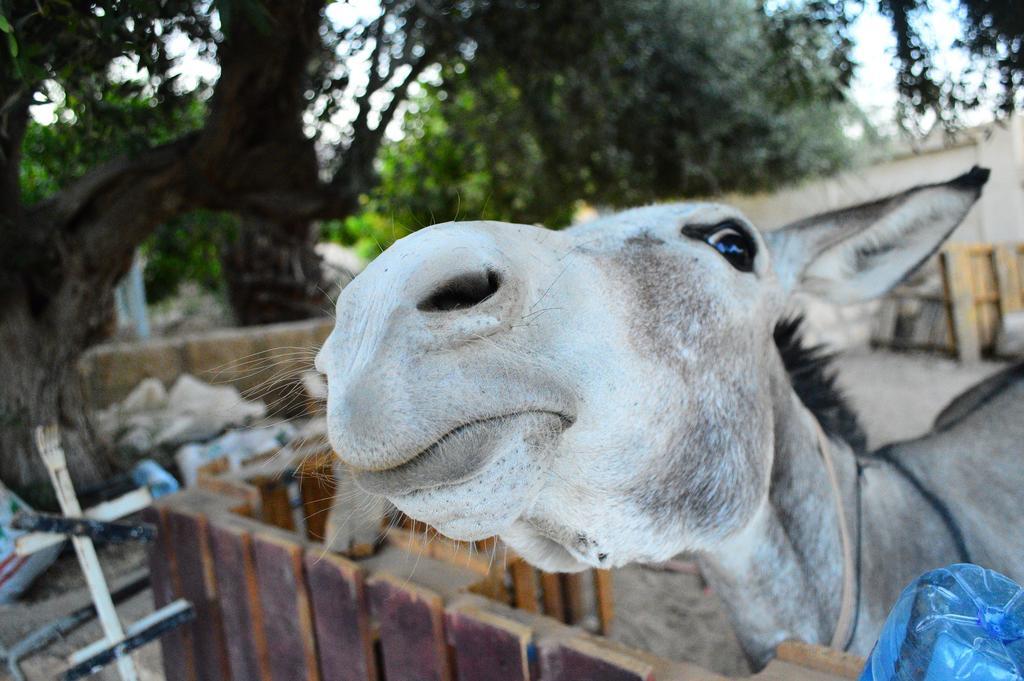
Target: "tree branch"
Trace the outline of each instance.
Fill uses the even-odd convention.
[[[53,228],[61,228],[75,221],[82,211],[95,202],[114,184],[125,178],[155,173],[181,162],[198,138],[198,133],[193,133],[167,144],[152,148],[137,155],[120,157],[98,166],[56,194],[30,208],[28,214],[31,219],[45,221]]]
[[[379,122],[374,129],[364,128],[362,133],[353,137],[353,141],[343,154],[343,161],[329,184],[333,191],[341,195],[356,197],[372,188],[375,178],[374,163],[385,133],[401,105],[405,101],[409,88],[432,62],[432,53],[427,51],[413,64],[405,79],[391,90],[392,99],[381,112]]]
[[[356,98],[357,112],[352,124],[352,134],[353,140],[358,139],[363,134],[369,130],[368,123],[368,118],[371,107],[371,98],[386,80],[379,76],[380,61],[384,47],[384,19],[387,13],[383,13],[371,25],[374,35],[375,42],[370,59],[367,85],[363,93]]]

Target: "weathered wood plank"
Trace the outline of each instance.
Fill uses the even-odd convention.
[[[523,559],[516,557],[511,562],[510,569],[513,585],[515,605],[518,609],[533,613],[540,612],[540,604],[538,598],[538,588],[537,571]]]
[[[275,681],[319,681],[319,675],[311,609],[303,569],[303,549],[299,544],[278,536],[255,534],[253,538],[253,551],[260,602],[264,612],[263,627],[267,647],[271,678]]]
[[[1022,291],[1019,264],[1015,246],[1004,244],[994,246],[993,261],[999,293],[1000,312],[1003,316],[1024,308],[1024,291]]]
[[[530,681],[530,653],[532,633],[528,627],[516,622],[481,610],[466,608],[446,612],[446,629],[448,642],[454,649],[458,681]]]
[[[191,629],[196,678],[200,681],[222,681],[230,676],[229,665],[223,634],[220,608],[217,599],[213,563],[208,540],[207,521],[205,516],[176,508],[168,510],[166,517],[170,543],[173,548],[176,570],[181,590],[179,595],[192,603],[196,613],[196,620],[186,627]]]
[[[579,638],[552,645],[540,645],[540,681],[654,681],[654,668],[646,661],[616,649],[603,645],[598,641]]]
[[[271,478],[253,478],[254,483],[258,486],[260,493],[260,519],[267,523],[286,530],[295,530],[295,524],[290,505],[287,481],[280,477],[276,476]]]
[[[220,604],[226,645],[232,676],[235,681],[270,681],[269,661],[263,627],[264,611],[260,604],[250,535],[243,530],[214,522],[210,526],[211,549],[214,560],[218,599]]]
[[[544,614],[564,622],[566,617],[566,613],[562,591],[561,579],[559,574],[553,573],[542,572],[540,577],[542,588],[542,595],[544,607]]]
[[[971,255],[966,248],[954,244],[949,246],[943,251],[941,259],[945,284],[948,295],[950,318],[956,343],[957,355],[960,361],[971,362],[981,360],[981,340],[979,334],[978,312],[974,297]]]
[[[789,662],[805,668],[833,675],[841,678],[858,679],[866,663],[865,659],[855,655],[817,645],[813,645],[800,641],[786,641],[779,645],[776,651],[776,659],[785,662]]]
[[[307,550],[304,559],[309,592],[315,595],[312,605],[321,677],[326,681],[374,681],[377,676],[367,598],[365,593],[364,572],[358,565],[339,556],[317,550]]]
[[[614,598],[613,575],[610,570],[595,570],[594,575],[596,604],[600,629],[600,633],[605,636],[610,635],[614,618]]]
[[[749,677],[751,681],[843,681],[850,677],[840,676],[812,669],[781,660],[775,659],[756,675]]]
[[[451,675],[443,626],[443,606],[441,597],[433,592],[387,574],[378,574],[367,580],[367,590],[374,619],[379,627],[384,676],[389,681],[450,681]]]
[[[177,578],[175,566],[175,558],[169,538],[169,532],[166,520],[166,511],[156,507],[151,507],[142,511],[142,518],[157,527],[156,541],[147,546],[147,553],[153,598],[155,609],[166,607],[180,595],[181,591]],[[169,673],[173,672],[184,681],[192,681],[196,679],[192,642],[192,627],[184,626],[175,629],[163,635],[160,639],[161,652],[164,670]]]
[[[565,622],[568,624],[577,624],[581,622],[585,615],[584,608],[583,585],[583,576],[579,573],[566,573],[561,575],[562,583],[565,612]]]
[[[311,454],[302,460],[298,471],[300,492],[302,501],[307,538],[316,541],[324,541],[326,537],[326,527],[329,514],[335,498],[336,485],[333,469],[333,454]]]

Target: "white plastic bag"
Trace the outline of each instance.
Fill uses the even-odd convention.
[[[233,430],[207,443],[193,443],[182,446],[175,455],[175,460],[187,488],[195,485],[199,468],[206,464],[221,458],[227,458],[229,470],[238,471],[245,460],[253,456],[278,450],[293,440],[297,433],[296,429],[291,423],[284,422],[260,428]]]

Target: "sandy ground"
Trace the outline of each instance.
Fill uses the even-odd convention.
[[[73,552],[65,551],[43,577],[37,580],[19,603],[11,605],[0,605],[0,645],[9,646],[41,626],[64,616],[90,602],[88,591]],[[67,657],[73,652],[101,638],[102,632],[98,623],[93,620],[24,661],[20,667],[28,681],[52,681],[68,668]],[[97,549],[110,589],[115,590],[148,572],[145,550],[137,545],[113,545]],[[158,645],[150,644],[133,653],[141,681],[160,681],[164,679]],[[123,622],[134,621],[153,611],[152,595],[148,589],[117,605]],[[111,666],[91,678],[106,681],[120,678]],[[0,679],[11,679],[5,662],[0,668]]]
[[[726,675],[741,675],[748,672],[748,667],[718,599],[714,594],[705,592],[697,576],[632,567],[615,572],[616,620],[612,638],[670,659],[692,662]],[[838,362],[840,383],[860,417],[872,447],[921,435],[930,429],[933,419],[953,397],[1005,365],[989,362],[968,366],[932,356],[861,351],[845,354]]]
[[[633,567],[615,573],[616,620],[612,638],[671,659],[692,662],[712,670],[731,675],[743,675],[748,669],[716,595],[705,591],[698,576]],[[844,356],[839,363],[840,380],[861,417],[873,446],[926,433],[936,414],[953,396],[1003,366],[991,362],[967,367],[935,357],[861,351]],[[87,602],[87,593],[72,555],[66,554],[33,589],[25,602],[14,606],[0,606],[0,644],[9,645],[35,628]],[[67,654],[100,637],[95,621],[29,659],[22,667],[30,681],[54,679],[65,667]],[[109,547],[100,555],[111,583],[116,584],[144,567],[144,553],[138,548]],[[162,680],[158,645],[150,644],[135,654],[143,681]],[[119,606],[124,620],[133,621],[152,610],[151,594],[144,592]],[[114,680],[118,676],[109,669],[93,678]],[[10,678],[0,669],[0,679]]]

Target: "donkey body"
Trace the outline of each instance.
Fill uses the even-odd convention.
[[[761,233],[734,209],[714,204],[676,204],[636,209],[561,232],[488,222],[452,223],[428,228],[396,243],[345,289],[338,301],[337,325],[318,356],[317,367],[329,377],[328,428],[332,444],[362,487],[455,538],[476,539],[498,534],[521,555],[548,571],[665,560],[683,551],[697,552],[707,577],[727,604],[742,645],[756,667],[767,661],[778,643],[788,638],[832,644],[866,655],[900,589],[925,570],[967,558],[1020,580],[1024,577],[1024,524],[1015,517],[1024,480],[1024,386],[1019,369],[1005,372],[957,398],[926,437],[866,453],[855,421],[834,392],[822,358],[801,347],[795,325],[787,321],[789,295],[799,289],[845,303],[880,296],[934,252],[976,201],[988,172],[977,169],[948,183],[920,187],[871,204],[814,217],[773,232]]]

